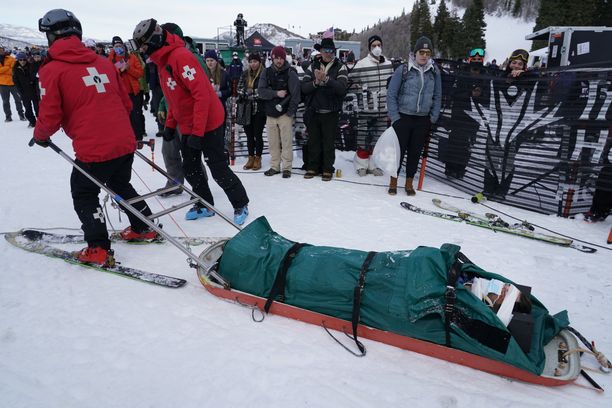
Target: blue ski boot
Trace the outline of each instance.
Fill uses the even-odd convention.
[[[205,207],[200,207],[196,205],[197,206],[194,206],[186,213],[185,218],[187,220],[195,220],[199,218],[210,217],[214,216],[215,215],[214,211],[212,211]]]
[[[244,207],[238,208],[234,210],[234,222],[238,225],[243,225],[249,213],[247,208],[249,207],[245,206]]]

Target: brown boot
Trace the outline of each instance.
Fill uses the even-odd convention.
[[[253,168],[254,164],[254,156],[248,156],[248,159],[246,163],[243,167],[244,170],[248,170]]]
[[[261,156],[254,156],[254,158],[252,168],[253,171],[260,170],[262,166],[261,163]]]
[[[408,196],[415,196],[416,194],[416,193],[413,187],[413,178],[407,178],[406,181],[405,186],[405,190]]]
[[[390,182],[388,192],[389,195],[396,195],[397,193],[397,178],[395,177],[390,177]]]

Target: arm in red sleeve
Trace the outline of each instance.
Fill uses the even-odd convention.
[[[63,118],[62,103],[62,98],[59,86],[60,77],[58,73],[52,72],[52,67],[47,66],[39,75],[39,80],[41,92],[41,99],[39,103],[39,113],[34,131],[34,138],[41,141],[48,140],[54,133],[58,131],[62,123]]]
[[[211,95],[212,91],[212,87],[204,71],[195,57],[188,51],[177,58],[176,73],[177,80],[181,81],[182,85],[188,89],[194,101],[193,110],[193,115],[192,134],[199,136],[204,135],[208,118],[208,113]]]

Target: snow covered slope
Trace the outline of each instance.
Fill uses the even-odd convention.
[[[214,298],[200,285],[194,271],[187,267],[184,255],[170,245],[115,245],[116,258],[124,264],[189,280],[182,289],[167,289],[102,273],[23,251],[0,239],[0,406],[13,408],[184,407],[479,407],[493,405],[500,407],[603,407],[612,405],[612,376],[591,373],[608,392],[601,394],[578,387],[547,388],[513,381],[363,339],[369,354],[357,359],[340,348],[322,328],[271,315],[262,324],[251,321],[251,310]],[[485,212],[450,187],[425,179],[425,191],[410,199],[401,193],[392,198],[386,192],[387,177],[355,176],[350,153],[339,153],[335,162],[343,177],[326,184],[319,179],[305,180],[295,171],[293,178],[265,177],[260,172],[242,171],[243,158],[235,167],[250,196],[250,221],[263,214],[280,234],[297,241],[367,250],[407,249],[422,245],[439,246],[446,242],[460,244],[464,253],[483,268],[506,275],[516,281],[533,287],[533,293],[554,313],[568,308],[572,325],[597,342],[598,348],[612,356],[612,306],[610,302],[612,252],[603,248],[593,255],[411,213],[399,207],[402,200],[433,210],[431,199],[446,193],[460,198],[443,197],[455,205]],[[69,183],[70,165],[50,149],[26,146],[32,134],[24,122],[0,123],[3,156],[0,177],[0,233],[27,227],[80,228],[72,207]],[[492,204],[498,208],[560,232],[604,245],[612,220],[592,225]],[[217,217],[187,222],[182,212],[164,219],[164,228],[175,235],[230,236],[236,231]],[[163,186],[161,177],[137,159],[132,180],[137,190],[143,192]],[[215,182],[210,183],[219,210],[231,214],[231,206]],[[149,202],[154,210],[185,200],[184,196]],[[125,228],[126,217],[109,208],[110,219],[115,228]],[[72,155],[69,139],[59,131],[52,140]],[[156,133],[151,115],[146,114],[148,134]],[[162,163],[159,144],[155,161]]]

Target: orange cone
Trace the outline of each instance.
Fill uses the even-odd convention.
[[[607,241],[608,244],[612,244],[612,228],[611,228]]]

